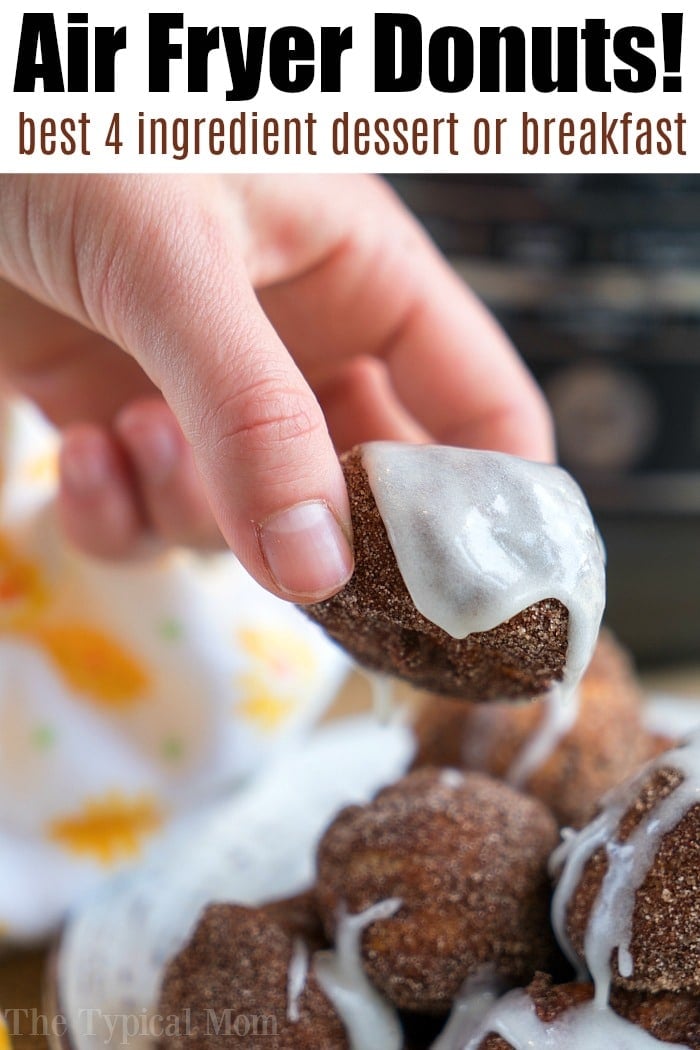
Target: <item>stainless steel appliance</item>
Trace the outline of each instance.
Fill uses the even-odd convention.
[[[609,551],[608,621],[643,662],[700,658],[700,176],[458,176],[400,176],[391,180],[457,269],[494,310],[546,391],[555,414],[560,458],[586,489]]]

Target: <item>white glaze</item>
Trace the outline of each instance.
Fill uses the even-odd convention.
[[[569,611],[569,632],[565,679],[572,688],[579,680],[591,657],[604,607],[604,554],[600,538],[580,488],[562,468],[522,460],[507,454],[448,447],[373,441],[363,446],[362,462],[406,587],[419,612],[457,639],[494,628],[529,606],[547,598],[559,599]]]
[[[445,768],[440,771],[439,778],[439,782],[444,786],[453,790],[459,790],[464,786],[465,778],[464,773],[459,770],[452,768]]]
[[[506,774],[506,780],[516,788],[520,788],[527,784],[532,776],[551,756],[560,742],[573,727],[577,720],[580,707],[580,694],[577,688],[569,689],[557,684],[538,702],[543,705],[542,716],[539,723],[527,739]]]
[[[380,724],[387,725],[403,718],[403,714],[396,702],[395,695],[395,680],[390,676],[358,665],[358,670],[368,682],[371,693],[373,713]]]
[[[382,901],[355,915],[342,911],[337,923],[334,949],[315,953],[313,960],[314,973],[318,982],[344,1023],[352,1050],[401,1050],[403,1039],[401,1027],[395,1010],[370,982],[363,967],[361,956],[361,939],[364,929],[375,921],[390,918],[401,906],[401,900],[393,898]]]
[[[620,972],[627,977],[633,973],[633,962],[629,950],[636,890],[644,883],[662,839],[700,799],[700,731],[695,732],[683,746],[654,758],[639,774],[607,795],[601,814],[580,832],[566,831],[561,845],[551,858],[554,871],[563,865],[553,904],[553,923],[559,941],[582,976],[586,976],[566,934],[566,914],[570,897],[580,878],[586,863],[596,850],[604,845],[608,853],[608,868],[591,915],[585,937],[585,959],[595,985],[595,1000],[569,1010],[548,1024],[538,1018],[532,1001],[523,990],[516,990],[499,999],[485,1015],[473,990],[467,987],[462,998],[456,1001],[451,1018],[432,1050],[476,1050],[489,1033],[498,1034],[516,1050],[598,1050],[606,1046],[621,1050],[684,1049],[681,1044],[660,1043],[641,1028],[619,1017],[608,1007],[612,954],[617,949]],[[655,769],[674,768],[685,778],[675,790],[651,809],[624,844],[614,838],[619,822],[638,796],[640,789]]]
[[[552,906],[552,922],[560,944],[580,973],[581,967],[566,931],[568,905],[588,860],[598,848],[605,847],[608,855],[608,868],[589,918],[584,947],[585,960],[596,987],[596,1004],[599,1008],[607,1003],[611,978],[611,959],[614,952],[618,952],[618,966],[622,976],[632,976],[633,962],[629,951],[632,932],[632,920],[636,893],[647,877],[663,837],[677,825],[693,805],[700,803],[700,732],[696,732],[679,748],[659,755],[649,763],[632,779],[609,793],[599,815],[577,834],[570,833],[553,855],[551,864],[555,872],[563,865]],[[673,792],[653,806],[624,843],[617,842],[616,833],[619,822],[633,804],[642,786],[657,769],[673,768],[685,778]]]
[[[454,1002],[447,1023],[437,1039],[432,1045],[431,1050],[460,1050],[479,1027],[483,1019],[492,1009],[504,991],[504,984],[495,977],[492,971],[488,968],[468,978],[464,983]]]
[[[658,1041],[644,1030],[620,1017],[608,1008],[599,1009],[591,1002],[572,1008],[551,1022],[545,1023],[538,1018],[533,1002],[523,990],[519,989],[508,993],[483,1017],[457,1041],[434,1044],[433,1050],[477,1050],[483,1039],[490,1033],[499,1035],[516,1050],[599,1050],[606,1047],[612,1050],[674,1050],[685,1050],[681,1045]]]
[[[300,1014],[299,1001],[305,987],[309,964],[309,951],[307,946],[301,938],[297,937],[294,941],[288,971],[287,994],[287,1019],[293,1023],[299,1022]]]

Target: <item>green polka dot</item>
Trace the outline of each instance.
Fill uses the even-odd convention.
[[[181,639],[184,633],[184,628],[182,622],[174,618],[167,618],[160,623],[158,627],[158,632],[162,638],[168,641],[177,641]]]
[[[162,753],[165,758],[170,761],[179,761],[183,758],[185,749],[183,740],[175,735],[164,739],[162,743]]]
[[[37,726],[33,731],[31,735],[32,744],[38,750],[47,750],[55,743],[56,737],[56,732],[51,726]]]

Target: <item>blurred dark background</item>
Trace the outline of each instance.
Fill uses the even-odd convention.
[[[459,272],[495,312],[545,390],[555,415],[560,459],[585,489],[608,547],[608,622],[644,665],[700,659],[700,176],[636,176],[398,176],[390,180]]]

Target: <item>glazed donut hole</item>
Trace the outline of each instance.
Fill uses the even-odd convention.
[[[343,589],[332,598],[302,608],[365,669],[395,676],[429,692],[478,702],[539,697],[564,678],[572,648],[586,652],[573,662],[586,665],[602,615],[604,569],[599,539],[581,492],[564,471],[499,454],[430,446],[406,446],[377,442],[356,448],[341,456],[350,501],[355,553],[355,572]],[[540,598],[530,602],[522,596],[533,590],[533,581],[539,581]],[[471,521],[463,513],[470,500],[479,501]],[[556,576],[568,604],[547,590],[557,589]],[[534,493],[545,492],[540,506]],[[486,560],[496,557],[492,573]],[[479,625],[493,620],[487,630]]]
[[[369,926],[362,939],[362,960],[370,979],[398,1008],[427,1013],[446,1013],[464,981],[487,965],[512,984],[528,979],[536,968],[550,967],[557,953],[548,922],[550,886],[546,862],[557,841],[556,823],[543,805],[484,775],[426,768],[414,772],[379,793],[369,805],[345,808],[326,831],[318,848],[316,896],[327,935],[333,940],[341,907],[355,914],[388,897],[402,902],[395,915]]]

